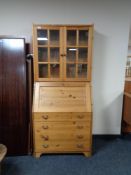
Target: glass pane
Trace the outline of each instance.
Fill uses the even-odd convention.
[[[67,33],[67,45],[76,45],[76,30],[68,30]]]
[[[74,64],[67,64],[66,71],[67,78],[74,78],[75,76],[76,69],[76,65]]]
[[[76,53],[77,49],[71,48],[67,48],[67,61],[75,62],[76,60]]]
[[[60,67],[59,64],[51,64],[50,67],[50,72],[51,78],[59,78],[60,71]]]
[[[47,45],[48,41],[47,30],[44,30],[41,29],[37,30],[37,37],[38,45]]]
[[[48,78],[48,64],[39,64],[39,77],[42,78]]]
[[[38,48],[38,61],[41,62],[47,62],[48,60],[48,49],[46,48]]]
[[[88,55],[87,48],[79,48],[78,53],[78,61],[85,62],[87,62]]]
[[[79,45],[83,45],[87,46],[88,44],[88,31],[86,30],[79,30]]]
[[[50,30],[50,44],[53,45],[59,45],[59,30]]]
[[[87,64],[78,64],[78,77],[81,78],[87,78]]]
[[[50,61],[53,62],[58,62],[59,60],[59,48],[50,48]]]

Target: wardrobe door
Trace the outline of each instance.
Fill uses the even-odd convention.
[[[3,39],[3,49],[2,53],[3,67],[3,86],[2,109],[2,139],[3,143],[7,146],[8,152],[8,154],[13,155],[18,155],[27,153],[28,149],[28,122],[26,108],[26,72],[25,51],[25,46],[24,39]]]
[[[0,123],[1,123],[2,109],[2,41],[0,38]]]

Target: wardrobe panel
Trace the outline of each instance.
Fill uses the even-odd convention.
[[[26,66],[25,47],[25,43],[24,39],[20,38],[5,38],[7,39],[2,39],[2,52],[1,56],[2,64],[2,97],[2,113],[0,121],[0,142],[6,145],[8,150],[8,154],[11,155],[15,155],[26,154],[28,151],[28,127],[27,102],[27,91],[26,70]]]
[[[0,40],[0,123],[1,123],[2,109],[2,40]]]
[[[3,54],[3,88],[3,104],[4,109],[9,109],[7,110],[3,110],[3,124],[6,124],[6,126],[16,126],[17,124],[22,125],[26,111],[26,78],[25,61],[25,57],[24,44],[23,39],[4,39],[3,42],[3,49],[4,47]]]

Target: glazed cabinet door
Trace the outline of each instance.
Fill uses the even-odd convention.
[[[64,51],[65,55],[64,62],[64,80],[71,81],[90,81],[91,77],[91,54],[92,50],[91,46],[92,38],[92,28],[88,27],[66,27],[64,31],[64,36],[65,40]]]
[[[34,59],[34,63],[35,81],[90,81],[91,79],[91,67],[92,51],[93,27],[92,25],[80,26],[62,26],[56,25],[58,26],[48,25],[34,25],[33,30],[33,45]]]
[[[35,80],[40,81],[58,81],[62,79],[62,52],[63,47],[61,46],[62,42],[62,31],[61,27],[52,27],[36,26],[38,27],[34,27],[34,33],[35,37],[34,38],[34,55],[35,61],[34,68],[35,76]]]

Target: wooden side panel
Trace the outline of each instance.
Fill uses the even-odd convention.
[[[130,93],[131,95],[131,79],[130,77],[130,81],[125,81],[125,90],[123,90],[127,93]]]
[[[122,127],[122,131],[127,133],[131,133],[131,78],[126,78],[125,85],[124,95],[123,102],[123,116]]]
[[[28,145],[28,123],[26,107],[26,77],[25,56],[25,46],[24,39],[3,39],[2,58],[2,64],[3,62],[2,68],[3,70],[2,75],[3,79],[2,82],[3,86],[2,95],[2,114],[0,117],[0,131],[1,133],[0,142],[5,144],[7,146],[8,150],[8,154],[14,155],[15,154],[22,154],[27,153]]]
[[[2,77],[3,79],[2,74],[2,65],[3,67],[2,62],[2,41],[0,38],[0,116],[3,116],[2,115]],[[1,117],[0,118],[0,124],[1,122]]]
[[[93,52],[93,39],[94,35],[93,37],[94,31],[94,26],[93,26],[89,28],[89,38],[88,51],[88,81],[92,81],[92,58],[93,54],[92,56]]]
[[[124,106],[123,113],[124,121],[131,126],[131,95],[130,97],[126,95],[124,97]]]

